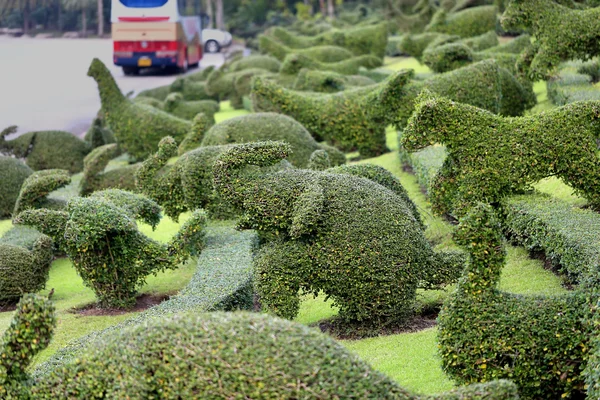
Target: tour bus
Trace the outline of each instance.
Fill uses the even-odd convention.
[[[202,51],[200,7],[200,0],[112,0],[111,14],[114,64],[122,67],[125,75],[139,74],[140,69],[152,67],[167,68],[184,72],[190,67],[197,67],[202,57]]]

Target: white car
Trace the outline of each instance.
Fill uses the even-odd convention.
[[[202,39],[204,46],[204,51],[210,53],[215,53],[220,52],[221,48],[228,47],[232,42],[232,35],[228,32],[222,30],[214,29],[202,29]]]

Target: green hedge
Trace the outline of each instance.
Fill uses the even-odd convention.
[[[30,132],[19,136],[11,140],[5,140],[5,136],[13,132],[15,127],[10,127],[0,133],[0,152],[8,155],[12,155],[18,158],[23,158],[28,166],[34,170],[53,169],[66,169],[73,173],[80,172],[83,168],[83,159],[87,153],[91,150],[91,145],[85,142],[69,132],[63,131],[44,131]]]
[[[242,96],[249,94],[250,82],[253,76],[273,76],[273,73],[263,69],[256,68],[233,72],[227,72],[221,68],[213,71],[208,77],[206,83],[206,91],[211,95],[221,100],[230,99],[233,107],[240,110],[243,106],[242,101]],[[238,92],[239,89],[248,91],[246,92]]]
[[[197,114],[202,113],[214,122],[214,114],[218,112],[220,108],[219,103],[213,100],[187,101],[183,101],[183,96],[179,93],[171,93],[166,99],[164,103],[163,110],[177,117],[188,120],[192,120]]]
[[[456,69],[472,63],[473,61],[473,52],[469,47],[461,43],[450,43],[432,48],[428,48],[423,52],[422,61],[427,66],[433,71],[437,73],[442,73]]]
[[[597,37],[600,29],[600,9],[596,7],[583,10],[574,10],[558,3],[541,0],[519,1],[512,0],[508,5],[502,17],[502,26],[507,29],[518,28],[525,28],[535,39],[527,59],[523,60],[527,71],[532,80],[551,77],[560,62],[577,59],[586,59],[600,54],[600,42]]]
[[[17,229],[13,228],[6,233],[0,240],[0,304],[15,303],[26,293],[34,293],[44,288],[49,276],[50,265],[53,259],[53,242],[49,237],[31,229],[21,228]]]
[[[439,213],[456,212],[460,214],[478,201],[497,203],[505,196],[526,189],[529,185],[549,176],[557,176],[574,187],[575,191],[597,206],[600,201],[600,190],[596,155],[588,150],[596,148],[596,136],[592,123],[600,111],[600,104],[596,102],[582,102],[572,104],[532,116],[512,118],[504,118],[478,108],[434,96],[428,92],[419,97],[415,111],[404,132],[402,146],[409,151],[414,151],[438,142],[446,146],[448,154],[445,164],[438,175],[431,194],[432,206]]]
[[[438,318],[439,325],[438,338],[443,370],[460,384],[488,381],[494,379],[510,379],[518,385],[521,398],[528,399],[583,398],[584,382],[581,372],[585,369],[590,347],[592,305],[597,301],[597,295],[577,291],[559,296],[522,296],[499,291],[497,287],[505,260],[505,253],[500,225],[491,207],[478,204],[462,219],[455,237],[456,242],[469,251],[470,261],[449,301],[445,302]]]
[[[45,214],[54,215],[62,219],[61,224],[64,228],[61,239],[64,250],[86,285],[94,291],[100,307],[117,308],[128,308],[135,304],[137,289],[144,284],[147,276],[169,268],[175,268],[191,254],[195,254],[201,250],[206,218],[203,211],[197,211],[182,227],[167,245],[161,244],[139,233],[134,218],[142,218],[157,224],[160,209],[154,202],[140,196],[125,192],[120,195],[112,193],[95,192],[92,197],[71,199],[67,205],[66,211],[32,210],[25,211],[15,218],[15,223],[33,226],[44,233],[53,234],[60,230],[55,226],[48,229],[45,223],[47,219]]]
[[[217,67],[215,66],[208,66],[194,73],[186,75],[184,78],[186,81],[195,82],[204,82],[207,78],[210,73]]]
[[[93,77],[97,82],[102,104],[101,114],[114,133],[120,148],[135,158],[143,159],[156,150],[158,143],[162,137],[170,135],[181,141],[191,128],[190,122],[173,116],[160,110],[151,107],[133,103],[122,94],[110,72],[100,60],[94,58],[87,74]]]
[[[252,258],[258,242],[256,233],[249,231],[239,232],[229,223],[209,223],[206,230],[206,246],[197,259],[197,268],[188,285],[177,294],[162,302],[124,321],[100,331],[96,331],[72,341],[54,354],[45,362],[37,366],[33,373],[37,382],[44,382],[49,374],[58,373],[67,364],[77,359],[88,346],[93,347],[98,341],[114,332],[122,331],[125,327],[139,324],[152,319],[163,320],[177,313],[186,312],[198,313],[221,310],[227,311],[239,309],[251,310],[253,306],[253,289]]]
[[[205,81],[199,82],[192,81],[184,78],[178,77],[170,86],[170,93],[181,93],[185,101],[213,100],[217,100],[217,98],[208,94]]]
[[[334,166],[345,163],[345,155],[338,150],[320,146],[305,128],[298,122],[292,118],[285,115],[273,113],[255,113],[228,119],[210,128],[205,134],[201,146],[214,146],[270,140],[278,140],[287,142],[291,146],[292,152],[288,160],[291,164],[299,168],[303,168],[307,166],[311,155],[314,151],[322,149],[327,151]]]
[[[56,169],[54,170],[47,170],[37,171],[32,174],[25,180],[23,184],[12,215],[16,216],[22,211],[29,209],[40,208],[63,208],[65,204],[62,202],[48,199],[47,196],[53,191],[65,186],[71,182],[71,178],[68,171]]]
[[[245,171],[248,165],[267,167],[275,164],[285,158],[290,151],[290,146],[282,142],[256,142],[232,147],[220,155],[213,168],[215,186],[223,198],[244,212],[239,226],[246,229],[256,229],[268,241],[255,257],[256,288],[262,303],[277,315],[292,318],[297,314],[299,306],[299,291],[316,294],[322,291],[340,308],[339,315],[345,321],[360,321],[378,326],[403,320],[411,314],[417,288],[450,283],[462,270],[464,259],[457,253],[434,253],[425,237],[420,222],[415,218],[406,198],[394,194],[387,188],[369,179],[344,173],[303,170],[288,170],[259,173],[249,177]]]
[[[303,55],[313,60],[330,63],[345,60],[354,56],[352,52],[342,47],[329,45],[321,45],[303,49],[292,49],[280,43],[274,39],[265,35],[261,35],[259,38],[259,47],[261,52],[272,56],[281,61],[283,61],[287,55],[293,53]]]
[[[171,91],[170,87],[169,85],[165,85],[156,88],[148,89],[142,91],[137,94],[137,97],[145,97],[150,98],[161,101],[161,102],[165,100],[168,95]]]
[[[527,34],[523,34],[514,39],[496,46],[485,49],[480,50],[487,53],[504,53],[519,54],[524,50],[531,45],[531,36]]]
[[[116,144],[108,144],[108,145],[97,147],[84,159],[84,167],[83,176],[80,185],[80,193],[83,197],[95,191],[113,188],[133,191],[136,188],[135,183],[135,174],[141,163],[132,164],[122,167],[106,169],[109,162],[118,155],[120,151]]]
[[[178,155],[183,155],[183,154],[200,146],[204,137],[205,133],[214,125],[214,120],[210,119],[201,113],[195,116],[192,122],[192,127],[191,131],[187,134],[183,141],[179,144],[178,151]]]
[[[365,76],[357,75],[344,75],[329,71],[318,71],[304,68],[300,70],[292,88],[296,90],[318,92],[330,93],[355,87],[368,86],[376,83],[375,81]]]
[[[425,50],[434,40],[438,43],[444,40],[453,40],[457,39],[453,36],[435,32],[427,32],[425,33],[404,35],[399,42],[398,46],[398,50],[420,60],[422,55]]]
[[[19,196],[21,187],[26,178],[32,174],[33,170],[26,165],[21,161],[15,158],[0,155],[0,192],[3,194],[0,197],[0,218],[10,217],[14,209],[15,204]]]
[[[229,70],[234,72],[249,69],[261,69],[269,71],[269,72],[278,73],[281,66],[281,64],[279,60],[273,57],[265,55],[250,55],[250,56],[242,58],[230,64]]]
[[[557,199],[544,195],[524,195],[507,197],[502,201],[503,223],[506,234],[509,238],[532,251],[543,251],[546,257],[552,264],[570,283],[579,284],[581,288],[596,288],[600,286],[600,250],[597,244],[600,231],[600,216],[594,211],[576,208]]]
[[[299,73],[301,69],[306,68],[321,71],[328,71],[335,72],[340,74],[349,75],[357,74],[361,67],[370,69],[382,66],[382,59],[371,55],[364,55],[350,58],[337,62],[321,62],[314,60],[309,57],[302,54],[292,53],[285,57],[281,67],[281,74],[295,75]]]
[[[276,84],[257,77],[253,82],[252,101],[255,111],[270,111],[283,113],[292,117],[306,127],[317,140],[323,140],[343,150],[357,149],[365,157],[381,154],[386,150],[385,139],[385,127],[391,123],[396,110],[403,101],[402,93],[411,76],[411,72],[401,71],[379,84],[345,91],[334,94],[311,94],[285,89]]]
[[[437,32],[460,36],[464,38],[467,38],[483,34],[490,31],[495,31],[496,27],[497,17],[498,10],[496,6],[480,6],[466,9],[455,13],[449,13],[444,10],[439,10],[433,17],[429,24],[425,29],[426,32]]]

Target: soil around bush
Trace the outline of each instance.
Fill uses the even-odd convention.
[[[73,309],[73,312],[83,316],[112,316],[125,314],[133,312],[138,312],[143,311],[170,298],[170,295],[164,294],[143,294],[137,297],[135,306],[128,309],[110,309],[112,308],[105,309],[97,307],[96,303],[89,304],[80,308]]]

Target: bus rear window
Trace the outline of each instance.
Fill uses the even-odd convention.
[[[151,8],[160,7],[167,3],[168,0],[119,0],[121,3],[127,7],[136,8]]]

